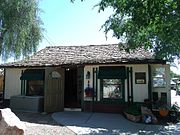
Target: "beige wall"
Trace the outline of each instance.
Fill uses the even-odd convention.
[[[92,86],[93,88],[93,76],[92,78],[93,74],[93,68],[99,68],[99,66],[85,66],[84,69],[84,91],[88,84],[88,80],[91,88]],[[99,78],[98,81],[98,87],[97,85],[98,88],[97,95],[101,95],[100,94],[100,87]],[[88,70],[90,73],[90,77],[91,75],[90,79],[86,79],[86,74]],[[90,97],[86,97],[85,101],[86,100],[89,100],[87,101],[92,100]],[[98,96],[98,99],[96,100],[100,101],[100,96]],[[85,95],[84,96],[85,98]]]
[[[133,91],[134,101],[137,102],[143,102],[144,100],[144,99],[148,98],[148,65],[146,64],[142,64],[126,65],[120,64],[118,65],[93,65],[85,66],[84,69],[84,90],[87,86],[88,80],[89,80],[91,88],[92,86],[93,67],[94,68],[99,68],[99,66],[121,66],[132,67],[133,69]],[[21,83],[20,78],[22,70],[26,70],[25,69],[7,68],[5,73],[5,99],[10,99],[10,97],[16,95],[20,95],[21,93]],[[165,65],[158,64],[154,65],[151,65],[152,73],[153,76],[153,71],[155,68],[156,67],[165,67],[166,75],[165,77],[166,81],[166,86],[162,88],[153,88],[153,85],[152,87],[152,91],[154,92],[158,92],[159,98],[160,98],[161,91],[162,92],[167,92],[168,98],[168,103],[172,102],[171,101],[170,88],[170,77],[169,73],[170,71],[170,67],[169,65]],[[135,73],[138,72],[146,72],[146,84],[135,84]],[[96,100],[100,101],[100,81],[98,78],[98,89],[97,91],[98,99]],[[125,101],[127,101],[127,78],[125,81]],[[86,79],[86,75],[87,71],[90,71],[91,75],[91,78],[89,79]],[[89,99],[85,99],[87,100],[91,100],[90,97]]]
[[[148,66],[147,64],[145,65],[132,65],[133,71],[133,92],[134,102],[142,102],[145,100],[143,99],[148,99]],[[146,74],[146,84],[136,84],[135,81],[135,73],[138,72],[145,72]]]
[[[170,106],[171,102],[171,94],[170,87],[171,89],[170,82],[170,65],[167,65],[157,64],[155,65],[151,65],[152,69],[151,67],[152,71],[152,77],[153,77],[155,69],[155,68],[160,67],[164,67],[165,69],[165,80],[166,84],[165,87],[153,87],[152,85],[152,91],[154,92],[158,92],[158,97],[160,100],[161,94],[161,92],[166,92],[167,94],[167,101]]]
[[[20,78],[22,70],[23,69],[10,68],[6,68],[5,75],[5,97],[3,98],[8,99],[10,99],[10,97],[16,95],[20,95],[21,93],[21,83]]]
[[[88,80],[89,80],[91,88],[93,79],[92,81],[93,68],[99,68],[99,66],[121,66],[132,67],[133,71],[133,92],[134,102],[143,102],[145,98],[146,100],[148,97],[148,83],[149,79],[148,72],[148,64],[141,64],[127,65],[120,64],[116,65],[93,65],[85,66],[84,71],[84,90],[87,86],[87,84]],[[169,93],[168,90],[170,85],[169,84],[169,65],[151,65],[152,67],[157,66],[165,66],[166,68],[166,78],[168,83],[167,84],[166,88],[157,89],[153,89],[153,91],[157,91],[159,92],[164,91],[168,92],[168,96],[168,102],[170,102],[170,91]],[[145,72],[146,74],[146,84],[136,84],[135,81],[135,73],[138,72]],[[98,78],[98,93],[97,91],[98,97],[98,101],[100,101],[100,82]],[[127,103],[127,78],[125,81],[125,100]],[[86,75],[87,71],[90,71],[91,75],[91,78],[89,79],[87,79],[86,80]],[[91,98],[85,98],[85,100],[91,100]]]

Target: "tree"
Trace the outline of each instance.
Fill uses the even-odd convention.
[[[170,77],[173,78],[180,78],[180,75],[175,73],[171,70],[170,71]]]
[[[10,57],[15,57],[16,59],[23,55],[24,56],[31,54],[36,51],[37,47],[42,36],[41,29],[41,21],[39,17],[38,0],[0,0],[0,49],[0,53],[3,59],[5,60]]]
[[[153,49],[155,53],[157,58],[163,58],[170,59],[174,57],[180,57],[180,0],[101,0],[96,6],[100,7],[99,8],[99,12],[103,11],[107,8],[113,8],[113,13],[108,19],[102,27],[106,35],[111,29],[113,32],[113,36],[117,37],[118,39],[123,40],[126,44],[127,49],[134,49],[142,46],[146,49]],[[75,0],[70,0],[73,1]]]

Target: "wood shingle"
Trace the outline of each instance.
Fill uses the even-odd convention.
[[[159,62],[161,63],[165,61],[160,60],[156,60],[153,55],[153,53],[142,48],[131,51],[129,53],[125,51],[125,49],[120,48],[118,44],[109,44],[107,45],[99,45],[79,46],[61,46],[45,47],[47,48],[41,50],[34,55],[29,58],[30,59],[22,60],[17,62],[2,64],[1,63],[0,67],[38,67],[53,66],[74,65],[95,64],[116,63],[121,63],[125,62],[130,63],[153,62]]]

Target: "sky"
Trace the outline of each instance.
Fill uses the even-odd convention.
[[[43,10],[43,11],[40,16],[44,24],[43,27],[45,29],[44,33],[43,31],[44,37],[38,49],[39,50],[46,47],[47,46],[52,46],[81,45],[103,44],[115,43],[120,42],[114,37],[112,37],[112,33],[109,33],[108,36],[107,41],[104,33],[101,29],[101,27],[111,14],[113,10],[109,9],[105,10],[105,12],[98,13],[98,7],[93,7],[100,1],[98,0],[86,0],[82,3],[81,0],[77,0],[73,3],[70,2],[70,0],[41,0],[39,4],[41,10]]]
[[[86,45],[101,44],[105,44],[118,43],[119,41],[114,37],[112,37],[112,32],[108,33],[107,37],[108,37],[106,40],[105,34],[101,28],[101,27],[111,14],[112,10],[107,8],[104,12],[98,13],[98,7],[93,7],[101,0],[86,0],[82,3],[81,0],[77,0],[73,3],[70,2],[70,0],[41,0],[39,4],[41,10],[43,11],[40,16],[44,24],[43,27],[45,29],[44,33],[43,31],[44,37],[38,48],[39,51],[47,46],[56,46],[77,45]],[[176,59],[175,63],[177,67],[171,66],[171,70],[173,70],[176,74],[180,74],[180,65]]]
[[[114,37],[112,37],[112,32],[108,33],[107,37],[108,37],[106,40],[105,34],[101,28],[101,27],[111,14],[112,13],[112,9],[106,9],[104,12],[98,13],[98,7],[93,7],[101,0],[86,0],[82,3],[81,0],[77,0],[73,3],[70,2],[70,0],[40,0],[39,7],[42,11],[40,14],[41,19],[42,19],[44,31],[43,32],[44,37],[38,48],[39,51],[47,46],[56,46],[79,45],[88,45],[107,44],[118,43],[119,41]],[[179,68],[175,67],[172,66],[171,68],[175,73],[180,74],[180,63],[178,66],[178,61],[176,60],[175,62],[178,67]],[[14,61],[13,59],[9,59],[8,62]]]
[[[175,63],[174,66],[171,66],[170,69],[175,73],[180,75],[180,59],[178,60],[179,59],[175,59],[174,62]]]

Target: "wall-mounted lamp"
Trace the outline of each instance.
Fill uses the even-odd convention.
[[[90,79],[90,71],[87,71],[86,75],[86,79]]]

